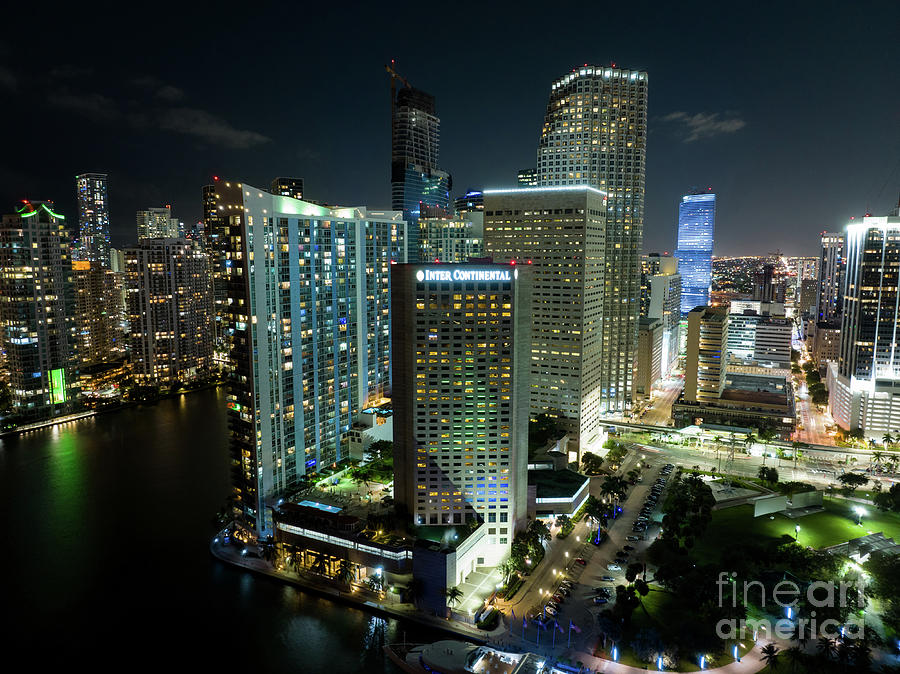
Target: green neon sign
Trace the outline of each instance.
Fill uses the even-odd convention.
[[[50,395],[52,404],[58,404],[66,402],[67,398],[66,389],[66,381],[64,369],[59,368],[50,371]]]
[[[29,203],[27,206],[24,206],[16,212],[23,218],[29,218],[37,215],[39,211],[36,208],[28,212],[22,212],[28,207],[32,207]],[[41,204],[41,207],[48,213],[55,218],[64,220],[66,217],[51,210],[46,204]]]

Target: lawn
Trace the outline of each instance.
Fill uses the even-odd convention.
[[[753,518],[753,505],[744,505],[713,512],[713,519],[703,537],[694,548],[699,558],[716,558],[721,550],[722,541],[734,540],[737,535],[743,541],[777,539],[785,535],[795,537],[795,525],[800,525],[799,541],[801,545],[817,548],[832,546],[869,533],[883,532],[885,536],[900,539],[900,516],[892,513],[884,513],[872,507],[865,507],[867,512],[862,519],[862,527],[856,524],[857,516],[853,509],[857,504],[841,499],[827,498],[822,512],[794,519],[789,518],[781,514],[775,514],[772,520],[769,515]]]
[[[666,625],[677,623],[685,618],[671,595],[663,591],[657,586],[651,584],[651,592],[646,596],[642,598],[644,609],[640,607],[636,608],[632,616],[632,624],[628,633],[619,645],[619,655],[618,662],[638,668],[648,668],[648,665],[640,660],[634,653],[629,644],[634,635],[642,628],[652,628],[664,634]],[[682,660],[679,666],[679,671],[686,672],[700,671],[699,663],[692,660]],[[732,661],[731,651],[733,640],[727,640],[725,648],[725,653],[721,656],[722,664],[727,664]],[[743,657],[752,647],[752,639],[740,645],[739,650]],[[648,669],[656,670],[655,664]],[[609,654],[604,654],[600,656],[609,658]],[[601,638],[599,646],[603,647]]]

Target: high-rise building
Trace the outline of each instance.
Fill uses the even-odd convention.
[[[394,79],[392,76],[392,155],[391,164],[392,208],[401,212],[408,225],[407,255],[410,262],[417,262],[420,251],[418,220],[422,206],[437,206],[445,210],[449,209],[449,194],[452,184],[451,175],[439,169],[440,121],[436,114],[434,97],[426,92],[407,86],[400,88],[394,97]]]
[[[804,279],[800,282],[797,300],[797,308],[800,315],[808,317],[815,316],[817,303],[819,294],[819,283],[817,279]]]
[[[100,263],[105,268],[109,265],[110,231],[108,188],[108,174],[100,173],[85,173],[76,176],[76,193],[79,218],[79,228],[77,250],[77,259]]]
[[[226,289],[225,326],[232,370],[228,394],[235,514],[239,523],[263,535],[272,529],[269,507],[304,475],[348,458],[344,438],[361,410],[381,404],[390,391],[390,265],[405,260],[405,225],[400,212],[369,211],[364,207],[328,208],[288,197],[277,196],[246,184],[219,180],[216,189],[223,214]]]
[[[896,347],[900,322],[897,309],[900,291],[900,216],[866,216],[860,221],[853,221],[845,227],[843,301],[839,363],[828,365],[829,408],[835,421],[846,430],[862,430],[866,436],[880,439],[885,432],[894,432],[900,425],[900,352]],[[823,306],[828,309],[831,305],[826,301]]]
[[[125,343],[122,322],[124,311],[123,274],[101,266],[98,262],[74,261],[73,266],[77,352],[78,361],[85,365],[107,363],[121,359],[125,354]]]
[[[226,330],[228,267],[229,263],[227,252],[228,246],[226,227],[230,217],[241,212],[241,202],[234,203],[228,199],[240,197],[240,191],[218,189],[224,183],[216,176],[213,183],[202,187],[203,226],[205,249],[209,257],[212,282],[212,291],[214,315],[215,350],[217,363],[228,371],[230,367],[228,337]]]
[[[804,280],[817,280],[820,260],[820,258],[815,256],[809,257],[796,257],[797,286]]]
[[[752,299],[755,301],[781,303],[786,302],[786,282],[782,279],[777,278],[775,272],[775,265],[770,263],[765,263],[761,270],[755,273],[753,281],[753,288]]]
[[[482,565],[493,566],[507,557],[515,532],[526,525],[527,441],[531,347],[528,278],[533,269],[507,264],[455,264],[447,265],[396,265],[391,268],[394,436],[395,498],[418,526],[463,524],[474,519],[485,522],[488,528]]]
[[[725,385],[727,360],[726,356],[728,340],[728,316],[726,308],[696,307],[688,312],[687,348],[683,397],[684,401],[691,403],[719,400]]]
[[[276,177],[271,183],[269,191],[274,195],[283,196],[287,196],[296,199],[303,199],[304,182],[303,178],[291,177]]]
[[[621,68],[584,65],[575,69],[552,83],[537,153],[537,173],[539,186],[564,186],[587,185],[602,191],[607,196],[599,208],[604,209],[603,282],[597,286],[588,281],[588,294],[598,289],[604,297],[601,314],[585,320],[602,326],[603,374],[601,378],[601,410],[620,411],[630,405],[633,354],[637,333],[640,291],[639,258],[643,243],[647,123],[648,77],[646,72]]]
[[[606,221],[607,201],[605,193],[588,186],[560,186],[485,191],[485,251],[495,262],[533,265],[531,400],[532,416],[544,413],[556,416],[569,433],[573,449],[578,452],[597,440],[602,412],[622,411],[631,406],[633,365],[640,300],[639,241],[618,237],[622,223]]]
[[[538,186],[538,177],[536,168],[520,169],[517,175],[517,184],[521,187],[533,187]]]
[[[145,384],[168,385],[189,380],[208,371],[213,363],[212,293],[208,256],[188,240],[173,238],[147,238],[140,241],[137,246],[125,249],[127,315],[129,324],[129,349],[132,372],[136,381]]]
[[[456,263],[466,262],[473,257],[483,256],[483,211],[473,211],[464,218],[436,214],[420,217],[419,224],[421,243],[420,260],[431,262]]]
[[[639,323],[637,346],[635,353],[634,364],[635,368],[633,390],[635,399],[650,399],[652,387],[662,375],[663,341],[663,321],[657,318],[641,317]]]
[[[682,282],[681,314],[686,314],[696,307],[708,305],[712,278],[712,260],[716,207],[716,196],[713,192],[684,195],[679,206],[679,217],[677,249],[675,255],[678,261]]]
[[[818,319],[822,321],[830,321],[841,316],[843,308],[843,295],[842,286],[846,260],[844,256],[844,233],[837,233],[823,232],[821,236],[821,243],[822,249],[819,265],[819,294],[817,307]]]
[[[468,218],[471,214],[482,212],[484,208],[484,199],[482,191],[472,190],[468,190],[464,195],[457,197],[454,201],[454,212],[457,217]]]
[[[70,256],[71,232],[67,229],[64,216],[56,213],[52,202],[24,201],[15,214],[3,216],[0,232],[0,346],[5,353],[12,399],[12,414],[28,419],[37,419],[67,413],[77,393],[77,372],[73,274]]]
[[[138,239],[151,238],[180,238],[179,221],[171,216],[171,207],[168,205],[164,207],[151,207],[145,210],[137,211],[136,218]]]
[[[679,272],[677,259],[667,255],[651,254],[642,257],[641,290],[641,316],[658,319],[662,322],[662,346],[660,368],[662,378],[668,376],[677,362],[680,347],[681,299],[681,277]]]

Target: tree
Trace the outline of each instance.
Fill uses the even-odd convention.
[[[630,644],[635,653],[639,659],[645,662],[652,662],[664,649],[664,645],[658,632],[652,628],[643,628],[637,632]]]
[[[529,530],[538,544],[551,541],[552,540],[552,536],[546,524],[541,519],[534,519],[529,527]]]
[[[791,665],[791,673],[794,674],[799,666],[804,662],[805,655],[802,649],[797,645],[786,650],[785,653]]]
[[[754,434],[750,433],[745,438],[744,442],[745,448],[749,451],[752,447],[757,442],[757,438]]]
[[[597,615],[598,630],[603,636],[605,649],[608,639],[615,643],[622,638],[623,632],[621,620],[614,615],[611,610],[607,609]]]
[[[894,442],[894,437],[889,433],[891,432],[886,432],[883,436],[883,442],[886,447],[890,445]],[[875,453],[880,454],[880,451]],[[878,462],[876,458],[876,463]],[[875,458],[874,456],[873,454],[873,458]]]
[[[440,592],[445,598],[448,606],[456,605],[463,598],[463,593],[456,585],[451,587],[445,588]]]
[[[866,476],[856,473],[844,473],[838,477],[838,481],[843,485],[841,491],[846,495],[850,495],[856,489],[866,484],[869,480]]]
[[[603,458],[591,452],[585,452],[582,456],[582,471],[589,475],[594,475],[600,473],[603,462]]]
[[[773,644],[775,643],[769,643],[761,649],[761,655],[760,660],[766,663],[770,670],[774,671],[777,668],[780,649]]]
[[[336,577],[339,582],[349,585],[351,584],[355,576],[353,565],[348,559],[344,558],[340,562]]]
[[[377,459],[382,461],[393,457],[393,442],[386,440],[377,440],[370,445],[368,449],[369,453],[373,455]]]
[[[873,500],[875,505],[879,510],[888,511],[900,512],[900,484],[893,484],[888,491],[883,491],[875,495]]]

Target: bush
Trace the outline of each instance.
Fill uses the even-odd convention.
[[[509,600],[513,598],[514,596],[524,583],[524,579],[517,576],[515,576],[507,587],[498,594],[504,599]]]
[[[496,628],[499,622],[500,612],[498,609],[494,608],[476,624],[476,627],[481,630],[490,631]]]

